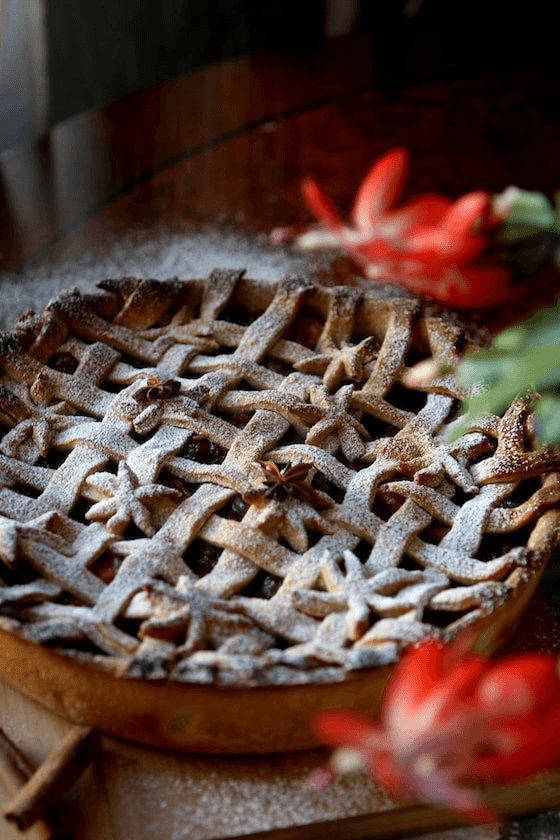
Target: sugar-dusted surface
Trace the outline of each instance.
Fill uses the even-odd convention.
[[[9,329],[21,314],[31,308],[40,311],[52,297],[66,287],[76,287],[83,291],[92,291],[99,280],[107,276],[130,275],[161,278],[174,277],[205,277],[216,267],[227,268],[234,267],[247,268],[249,275],[275,282],[284,273],[302,273],[312,277],[328,269],[330,262],[329,257],[311,257],[270,246],[266,237],[251,237],[228,230],[199,230],[188,233],[175,233],[163,228],[149,239],[138,240],[132,233],[109,246],[105,251],[93,253],[83,252],[79,257],[62,261],[44,263],[37,267],[30,266],[21,274],[0,272],[0,292],[2,299],[0,314],[0,329]]]
[[[212,759],[189,757],[183,763],[183,774],[179,773],[178,761],[163,754],[157,757],[151,757],[147,771],[144,751],[130,745],[109,744],[103,759],[117,786],[116,794],[126,811],[126,806],[135,811],[137,800],[145,802],[144,815],[146,836],[161,829],[162,821],[170,840],[207,840],[217,837],[229,837],[338,819],[341,814],[365,814],[393,808],[394,804],[363,774],[337,779],[327,790],[320,792],[309,790],[307,775],[324,761],[324,753],[288,754],[280,758],[255,760],[246,758]]]

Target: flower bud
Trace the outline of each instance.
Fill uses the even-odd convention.
[[[533,236],[543,231],[553,231],[555,224],[555,215],[553,207],[545,195],[539,192],[531,192],[520,189],[514,186],[509,186],[502,194],[493,197],[492,204],[492,211],[504,220],[502,226],[495,236],[499,244],[506,244]]]

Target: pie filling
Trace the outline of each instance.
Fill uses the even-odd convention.
[[[285,278],[275,286],[245,278],[242,271],[215,270],[207,280],[106,279],[96,293],[62,292],[40,314],[26,313],[0,342],[0,627],[123,676],[222,685],[286,684],[343,680],[354,670],[395,662],[403,646],[431,633],[446,639],[498,608],[543,564],[542,552],[531,544],[531,532],[544,510],[560,501],[560,482],[530,451],[530,416],[526,403],[517,400],[503,417],[484,417],[477,428],[450,444],[445,432],[464,394],[449,373],[426,385],[406,386],[408,369],[418,361],[432,358],[453,368],[464,340],[461,328],[425,314],[413,300],[384,301],[356,288],[319,288],[299,278]]]

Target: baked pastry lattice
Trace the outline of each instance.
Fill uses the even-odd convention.
[[[247,686],[341,681],[356,670],[395,662],[403,646],[431,632],[446,638],[488,616],[539,573],[555,539],[542,512],[560,501],[560,480],[529,453],[528,406],[517,400],[503,418],[489,417],[453,444],[443,434],[462,394],[450,373],[425,386],[404,386],[411,364],[428,357],[453,367],[464,337],[460,328],[423,312],[414,300],[383,301],[359,289],[318,287],[298,278],[285,278],[276,286],[246,278],[242,271],[215,270],[207,280],[106,279],[96,293],[63,292],[40,315],[28,312],[0,342],[0,422],[0,624],[3,629],[118,675],[224,686]]]

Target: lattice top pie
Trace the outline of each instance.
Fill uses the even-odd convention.
[[[408,368],[425,357],[454,365],[463,340],[461,328],[425,314],[413,300],[380,301],[374,294],[351,288],[320,288],[298,278],[285,278],[276,286],[245,278],[242,271],[215,270],[207,280],[107,279],[93,295],[68,290],[52,300],[41,315],[28,312],[0,342],[0,627],[37,644],[49,646],[123,676],[225,686],[245,686],[345,680],[349,672],[395,661],[402,646],[430,632],[447,638],[495,610],[540,570],[555,538],[539,527],[544,509],[560,501],[560,481],[555,473],[543,476],[544,462],[529,451],[528,407],[520,400],[501,419],[492,416],[453,444],[443,435],[462,394],[450,373],[427,386],[405,386]]]

